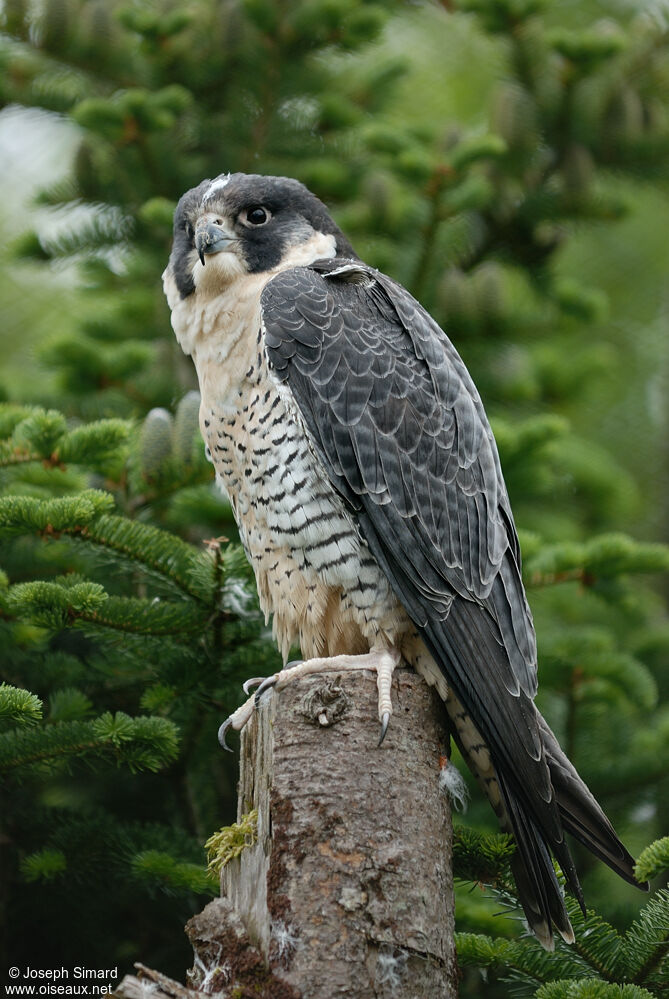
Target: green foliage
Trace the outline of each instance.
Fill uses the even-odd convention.
[[[3,682],[0,686],[0,723],[11,723],[21,726],[38,723],[42,716],[42,703],[38,697],[28,691],[13,687]]]
[[[197,425],[199,404],[192,369],[174,343],[159,281],[170,247],[172,207],[186,189],[225,170],[296,175],[326,201],[364,259],[404,282],[445,327],[465,358],[492,417],[524,554],[524,572],[539,637],[540,705],[578,768],[634,848],[667,830],[669,719],[666,708],[669,632],[658,576],[668,568],[667,550],[653,541],[669,483],[652,426],[660,426],[661,372],[666,369],[661,289],[668,217],[658,192],[669,163],[669,51],[661,19],[622,5],[603,22],[593,5],[549,5],[539,0],[464,0],[442,5],[330,0],[156,3],[13,2],[2,7],[0,98],[4,104],[40,109],[77,125],[70,171],[42,181],[38,216],[21,209],[6,235],[8,374],[0,403],[0,640],[5,658],[0,695],[0,749],[6,769],[2,837],[8,846],[14,961],[33,961],[22,926],[41,931],[44,963],[80,962],[71,940],[86,941],[91,963],[142,959],[180,977],[190,957],[175,944],[175,928],[213,890],[200,845],[234,813],[236,768],[215,751],[215,727],[236,704],[240,679],[275,670],[276,654],[266,641],[228,505],[213,488]],[[496,886],[495,902],[458,886],[459,951],[465,997],[480,994],[479,968],[487,970],[486,996],[661,995],[667,900],[661,891],[647,906],[580,855],[586,899],[603,913],[584,920],[570,903],[578,943],[549,955],[522,937],[512,910],[509,841],[495,833],[488,807],[474,796],[467,825],[457,829],[454,855],[459,878]],[[661,839],[640,857],[640,875],[655,877],[667,860]],[[234,834],[224,850],[242,848],[248,834]],[[53,208],[62,225],[45,225]]]
[[[546,546],[525,567],[530,585],[545,585],[549,582],[578,578],[587,585],[595,585],[598,580],[610,580],[633,573],[666,572],[669,568],[669,551],[666,546],[659,544],[640,543],[622,534],[610,534],[593,538],[582,544],[571,543]]]
[[[178,732],[175,726],[166,719],[143,717],[133,719],[119,711],[113,716],[108,712],[91,722],[62,722],[38,729],[28,728],[21,731],[9,731],[0,734],[0,773],[9,772],[20,778],[35,767],[41,771],[61,768],[75,759],[84,758],[90,763],[101,760],[127,766],[133,772],[144,770],[156,771],[174,759],[177,754]]]
[[[552,997],[591,996],[665,996],[669,966],[669,890],[660,890],[650,901],[624,935],[591,910],[584,916],[575,900],[567,898],[567,906],[577,940],[569,946],[558,940],[554,952],[547,952],[534,939],[508,940],[478,934],[460,933],[456,934],[458,958],[461,966],[489,969],[514,985],[514,994],[522,996]],[[662,840],[647,849],[656,852]],[[501,899],[508,904],[507,893]]]
[[[7,404],[0,404],[0,423],[3,439],[0,454],[0,468],[40,461],[46,466],[57,468],[67,464],[79,464],[103,474],[114,474],[123,458],[123,446],[129,438],[130,426],[127,422],[119,420],[102,420],[68,429],[64,415],[54,410],[28,409]]]
[[[67,871],[67,861],[61,850],[44,849],[26,857],[21,862],[21,871],[26,882],[48,881],[59,877]]]
[[[617,985],[586,979],[580,981],[557,981],[549,983],[540,987],[534,995],[539,999],[652,999],[652,993],[635,985]]]
[[[639,856],[635,870],[635,876],[641,881],[649,880],[656,877],[669,869],[669,837],[663,837],[648,846]]]
[[[453,850],[453,863],[455,875],[460,879],[475,881],[510,889],[512,883],[509,866],[509,861],[515,851],[515,845],[511,836],[499,834],[483,834],[472,828],[460,824],[454,828]]]
[[[582,977],[587,970],[587,965],[574,950],[562,949],[559,944],[556,952],[547,952],[533,942],[527,941],[496,939],[485,936],[457,933],[456,940],[458,959],[461,967],[473,966],[507,974],[512,973],[514,981],[523,980],[529,984],[554,980],[556,976],[571,973],[572,977]],[[534,994],[529,990],[525,994]]]
[[[183,534],[194,531],[191,542],[157,525],[183,490],[210,490],[209,469],[194,451],[199,401],[189,392],[166,422],[174,432],[169,458],[158,476],[145,460],[146,422],[136,430],[123,420],[104,420],[72,427],[60,412],[7,405],[0,409],[1,453],[25,459],[6,462],[0,498],[0,635],[13,683],[0,683],[0,790],[12,824],[21,827],[21,847],[13,852],[17,890],[40,885],[47,893],[46,915],[79,895],[86,863],[62,832],[72,816],[85,823],[94,806],[114,835],[97,833],[91,860],[97,872],[116,865],[121,871],[118,891],[102,918],[113,926],[129,898],[143,897],[145,905],[195,905],[194,897],[214,894],[216,881],[206,870],[201,844],[218,818],[218,803],[207,788],[211,778],[216,719],[225,709],[210,709],[211,724],[201,725],[203,707],[234,703],[231,694],[250,656],[273,671],[275,651],[259,639],[260,620],[247,587],[248,569],[240,550],[214,541],[203,547],[197,507],[181,523]],[[175,788],[187,782],[200,799],[196,811],[179,804],[179,796],[152,794],[157,820],[151,833],[136,837],[115,805],[120,787],[136,813],[144,808],[141,781],[147,775],[175,772]],[[212,495],[208,506],[219,524],[228,507]],[[105,488],[87,488],[105,467]],[[214,749],[220,781],[228,779]],[[125,772],[136,788],[113,776]]]
[[[218,894],[218,881],[204,870],[201,865],[183,862],[164,852],[156,850],[145,850],[135,856],[132,861],[132,873],[150,889],[158,889],[170,895],[209,894],[213,896]]]

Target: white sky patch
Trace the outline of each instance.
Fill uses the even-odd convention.
[[[3,186],[10,195],[3,200],[3,215],[24,219],[27,208],[32,211],[32,200],[39,188],[62,181],[70,171],[81,133],[76,125],[59,115],[32,108],[27,109],[17,105],[9,105],[0,111],[0,173],[3,178]]]
[[[217,192],[225,187],[229,183],[231,176],[229,172],[226,176],[218,178],[212,182],[206,192],[203,200],[206,201],[213,197]]]
[[[52,188],[68,179],[82,134],[78,127],[60,115],[10,104],[0,112],[0,174],[10,194],[4,199],[2,215],[8,230],[14,235],[28,228],[38,231],[40,240],[45,247],[58,253],[59,248],[65,252],[51,263],[51,269],[58,271],[59,280],[77,284],[79,277],[73,267],[77,260],[90,256],[104,259],[113,273],[122,273],[125,266],[125,254],[131,225],[117,207],[101,204],[86,204],[75,198],[56,207],[41,205],[34,201],[41,188]],[[87,228],[91,234],[91,250],[68,253],[68,242],[77,232],[85,234]],[[69,189],[65,186],[63,196],[67,198]]]

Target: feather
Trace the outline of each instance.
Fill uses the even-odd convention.
[[[634,881],[632,860],[533,704],[536,687],[536,645],[532,619],[521,582],[519,545],[495,443],[478,394],[463,363],[443,331],[402,287],[358,261],[337,258],[277,274],[264,286],[261,301],[267,355],[300,409],[313,447],[333,485],[355,516],[359,531],[490,754],[501,799],[498,805],[514,833],[517,847],[513,868],[522,904],[530,924],[545,947],[553,947],[553,926],[569,941],[574,937],[549,853],[558,858],[570,887],[582,904],[582,893],[563,832],[569,831],[628,880]],[[296,314],[312,328],[294,323]]]

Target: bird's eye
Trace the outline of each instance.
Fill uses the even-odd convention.
[[[271,216],[268,210],[261,206],[253,206],[246,211],[245,216],[245,221],[252,226],[260,226],[266,224],[269,220]]]

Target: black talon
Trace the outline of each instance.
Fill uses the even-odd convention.
[[[380,737],[376,748],[380,747],[383,742],[387,732],[389,724],[390,716],[389,712],[384,712],[382,717]]]
[[[276,676],[271,676],[264,679],[257,689],[255,695],[254,704],[257,709],[260,698],[264,692],[272,687],[276,684],[278,677]]]
[[[232,723],[230,718],[227,718],[221,725],[218,731],[218,740],[220,744],[223,749],[229,752],[233,752],[233,749],[227,745],[226,740],[226,730],[230,727]]]

